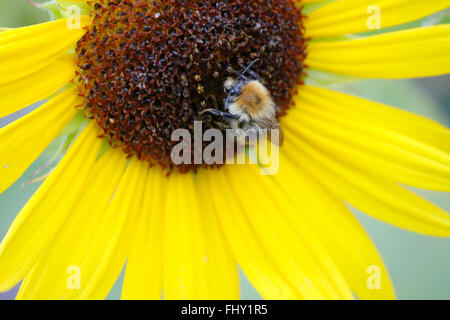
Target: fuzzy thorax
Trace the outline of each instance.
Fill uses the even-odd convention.
[[[274,103],[267,88],[258,81],[254,80],[247,83],[243,86],[239,95],[229,106],[229,112],[234,115],[239,116],[241,121],[248,121],[252,119],[256,120],[274,117],[276,112]]]

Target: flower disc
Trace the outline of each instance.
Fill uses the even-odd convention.
[[[79,72],[79,92],[86,98],[89,115],[96,119],[111,144],[118,143],[127,154],[172,168],[171,151],[176,142],[171,140],[172,131],[183,128],[193,132],[194,120],[203,120],[203,131],[210,128],[227,129],[227,123],[221,122],[209,115],[199,115],[206,108],[224,109],[225,94],[223,84],[227,77],[235,76],[234,71],[240,72],[255,59],[260,59],[251,67],[253,71],[261,77],[278,107],[278,115],[284,115],[303,73],[302,61],[305,57],[305,44],[302,36],[301,11],[292,1],[284,0],[263,1],[259,0],[206,1],[190,0],[155,1],[133,0],[111,0],[92,3],[93,21],[88,32],[77,44]],[[189,171],[197,166],[184,164],[177,167],[182,171]]]

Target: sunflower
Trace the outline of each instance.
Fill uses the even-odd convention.
[[[394,289],[379,253],[346,204],[351,205],[384,222],[413,232],[440,237],[450,236],[449,214],[408,190],[402,185],[441,191],[450,191],[450,130],[433,121],[395,108],[307,83],[314,72],[342,78],[400,79],[444,75],[450,72],[450,25],[445,24],[380,33],[366,33],[372,26],[386,28],[419,19],[449,7],[448,0],[419,1],[397,0],[340,0],[336,1],[290,0],[170,1],[124,0],[79,1],[55,0],[42,5],[54,13],[55,21],[0,32],[0,118],[46,98],[48,102],[0,130],[0,193],[13,184],[54,139],[64,138],[59,151],[65,154],[18,215],[0,245],[0,291],[7,291],[21,281],[18,299],[104,299],[124,267],[123,299],[239,299],[238,265],[261,296],[268,299],[395,299]],[[277,114],[286,139],[279,151],[279,171],[273,175],[261,175],[260,165],[173,165],[170,156],[172,131],[181,127],[191,130],[201,111],[208,107],[223,108],[224,80],[255,60],[252,70],[261,77],[278,107]],[[203,119],[204,127],[223,129],[224,123],[209,115]],[[73,16],[74,4],[81,15]],[[376,270],[371,280],[367,271]]]

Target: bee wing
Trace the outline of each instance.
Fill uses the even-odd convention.
[[[277,119],[275,117],[273,118],[266,118],[262,120],[255,121],[260,129],[266,129],[267,131],[269,141],[278,146],[282,146],[284,142],[284,134],[282,129]]]

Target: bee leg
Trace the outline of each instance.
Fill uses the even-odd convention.
[[[204,113],[208,112],[214,115],[219,116],[225,119],[234,119],[237,117],[228,112],[224,112],[216,109],[208,108],[210,109],[206,109],[200,112],[200,115]]]
[[[250,70],[248,70],[248,73],[256,80],[262,83],[263,83],[262,79],[259,75],[254,72]]]
[[[245,80],[245,81],[249,81],[249,79],[243,74],[233,70],[233,74],[234,73],[239,77],[236,79],[240,79],[241,78]]]

